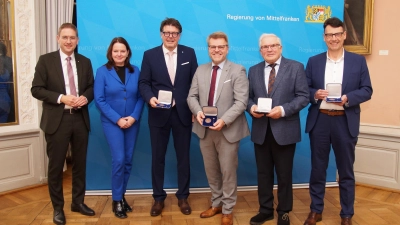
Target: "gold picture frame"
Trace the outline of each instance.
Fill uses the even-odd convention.
[[[16,81],[17,81],[16,76],[17,73],[15,59],[16,61],[14,18],[14,0],[0,0],[0,25],[1,29],[0,34],[0,62],[2,63],[0,76],[2,76],[0,80],[0,105],[1,109],[0,114],[0,126],[15,125],[19,124],[17,88]]]
[[[344,44],[344,48],[348,51],[359,54],[366,55],[372,53],[372,35],[373,13],[373,8],[374,0],[345,0],[344,15],[344,20],[345,26],[347,33],[347,37]]]

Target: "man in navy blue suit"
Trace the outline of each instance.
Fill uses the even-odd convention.
[[[163,43],[159,46],[151,49],[144,52],[139,83],[139,88],[143,98],[149,104],[149,110],[148,121],[149,125],[152,150],[152,175],[153,197],[155,201],[150,212],[151,216],[156,216],[160,215],[164,206],[164,201],[167,195],[163,188],[164,182],[165,156],[170,135],[171,129],[173,137],[177,160],[178,182],[178,190],[176,194],[181,212],[186,215],[191,214],[191,209],[187,199],[189,195],[190,173],[189,155],[192,123],[192,114],[186,101],[191,83],[193,77],[198,65],[195,53],[192,48],[178,44],[182,31],[182,27],[178,20],[171,18],[167,18],[161,23],[160,30],[160,35]],[[172,93],[171,108],[158,108],[156,105],[160,103],[158,99],[159,91],[168,91]]]
[[[355,148],[358,138],[360,122],[360,104],[370,99],[373,91],[365,58],[356,54],[345,51],[343,45],[346,35],[343,22],[334,16],[324,21],[324,39],[329,51],[317,55],[310,58],[306,67],[306,74],[309,87],[311,104],[307,118],[306,131],[309,135],[310,139],[312,169],[310,179],[309,189],[311,198],[310,214],[303,225],[313,225],[322,220],[323,202],[325,192],[326,174],[331,146],[335,154],[337,168],[339,176],[339,184],[341,211],[341,225],[352,225],[352,217],[354,213],[355,183],[353,164],[355,160]],[[327,98],[333,96],[326,88],[333,85],[342,89],[339,95],[339,102],[327,102]]]

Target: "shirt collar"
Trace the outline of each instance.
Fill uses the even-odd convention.
[[[276,64],[279,66],[281,63],[282,57],[281,55],[275,63]],[[271,64],[265,61],[265,68],[269,66]]]
[[[62,59],[62,61],[66,60],[67,56],[68,58],[69,56],[65,54],[65,53],[61,51],[61,48],[59,51],[61,59]],[[71,54],[70,58],[71,56],[71,60],[74,60],[75,58],[74,54],[75,53]]]
[[[162,47],[164,55],[168,53],[169,52],[170,52],[163,44]],[[177,47],[171,52],[175,52],[173,53],[177,54]]]
[[[328,50],[326,53],[326,56],[329,61],[336,62],[340,62],[345,59],[344,58],[345,51],[343,47],[343,52],[341,58],[340,58],[336,61],[330,58],[328,54]]]
[[[212,67],[215,66],[219,66],[220,69],[222,69],[226,61],[225,59],[224,61],[217,65],[212,62]]]

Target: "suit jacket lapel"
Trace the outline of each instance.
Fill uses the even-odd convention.
[[[226,78],[231,66],[231,62],[228,60],[226,60],[226,61],[221,72],[219,80],[216,94],[215,98],[215,102],[217,102],[220,95],[225,82]]]
[[[316,69],[316,73],[312,74],[314,75],[314,78],[316,78],[318,82],[318,84],[317,84],[319,88],[316,89],[325,89],[325,75],[326,61],[327,59],[326,54],[323,54],[320,60],[322,61],[318,63],[318,67]]]
[[[272,97],[273,95],[277,89],[277,88],[282,80],[284,79],[284,74],[286,74],[287,67],[287,63],[286,59],[282,56],[280,66],[279,64],[279,69],[277,75],[276,73],[275,83],[274,81],[271,95]]]
[[[60,83],[64,92],[62,93],[66,94],[65,83],[64,76],[63,72],[61,59],[59,51],[55,51],[57,52],[54,52],[54,65],[56,65],[58,66],[55,66],[56,72],[55,70],[55,75],[58,76],[59,80]]]
[[[211,70],[212,64],[210,63],[208,63],[206,69],[205,73],[204,71],[204,76],[202,76],[202,82],[204,85],[205,89],[204,93],[205,95],[203,99],[206,99],[206,105],[208,105],[208,101],[211,82]]]
[[[255,69],[256,69],[255,74],[256,74],[255,79],[256,77],[256,84],[260,85],[262,90],[263,90],[263,96],[261,97],[266,97],[268,96],[266,87],[265,82],[265,60],[257,65]]]
[[[111,68],[113,69],[109,70],[110,75],[115,79],[121,84],[122,84],[122,82],[117,73],[115,69],[116,68]],[[129,71],[126,71],[126,74],[128,74],[127,72]]]
[[[162,45],[158,47],[156,57],[158,57],[154,60],[157,60],[159,62],[161,73],[163,77],[163,78],[168,80],[170,85],[173,86],[170,78],[167,66],[165,59],[165,55],[164,54]],[[179,57],[179,53],[178,56],[176,57]]]
[[[75,54],[75,62],[77,71],[78,85],[79,94],[81,94],[82,88],[81,86],[83,82],[82,80],[83,76],[82,75],[83,71],[82,64],[80,61],[80,56],[77,54]]]
[[[346,71],[350,71],[350,69],[352,65],[352,60],[349,59],[345,60],[347,56],[348,58],[349,56],[345,50],[344,59],[343,58],[344,62],[343,74],[342,83],[342,93],[343,95],[346,86],[348,82],[349,78],[348,73],[347,75]]]
[[[179,79],[180,71],[182,63],[185,63],[185,52],[181,49],[180,45],[178,45],[177,50],[177,62],[175,76],[175,81],[178,81]]]
[[[130,73],[128,68],[125,68],[125,75],[126,73],[125,80],[125,84],[128,84],[129,81],[132,76],[133,73]]]

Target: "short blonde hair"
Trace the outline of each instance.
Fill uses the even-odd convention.
[[[222,38],[225,39],[225,40],[227,43],[228,46],[228,39],[227,35],[223,32],[219,31],[216,32],[215,32],[209,35],[207,39],[207,44],[209,44],[209,40],[212,39],[218,39]]]
[[[71,23],[64,23],[59,27],[58,32],[57,36],[58,35],[60,35],[61,31],[64,29],[69,28],[75,31],[77,37],[78,37],[78,33],[77,29],[75,25]]]

